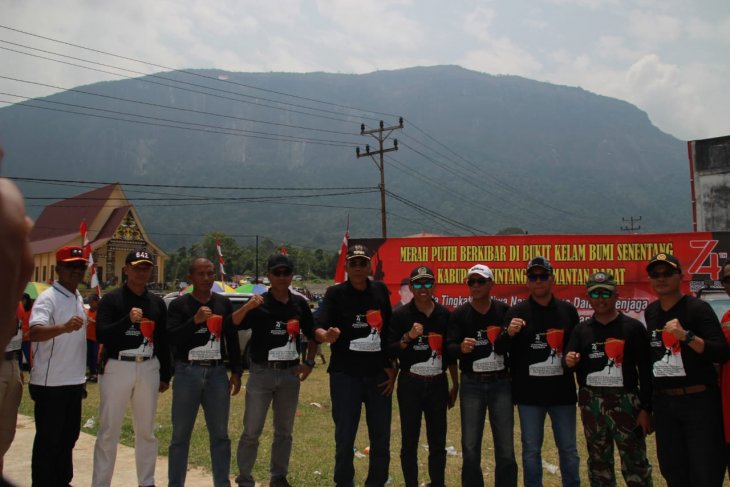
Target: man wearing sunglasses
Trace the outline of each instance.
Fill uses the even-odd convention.
[[[394,386],[396,371],[388,359],[386,340],[391,319],[391,309],[389,293],[384,284],[369,280],[371,268],[371,252],[364,245],[350,245],[346,255],[347,281],[328,288],[317,320],[315,333],[317,341],[330,343],[332,353],[329,367],[332,414],[335,425],[335,457],[334,480],[337,487],[354,487],[353,450],[363,403],[366,409],[366,420],[370,441],[368,476],[363,485],[370,487],[383,487],[387,481],[390,457],[390,437],[392,406],[391,396]]]
[[[587,297],[594,311],[592,318],[578,325],[571,335],[565,356],[565,364],[576,371],[579,387],[579,403],[588,452],[588,472],[591,486],[616,486],[614,467],[614,441],[620,456],[622,473],[627,486],[652,486],[652,470],[646,455],[645,435],[651,434],[651,370],[648,339],[642,323],[616,310],[617,295],[616,282],[611,274],[596,271],[587,281]]]
[[[460,408],[461,412],[461,437],[463,456],[461,483],[462,487],[483,487],[484,483],[481,465],[481,447],[487,410],[494,446],[495,464],[494,483],[495,487],[515,487],[517,483],[517,467],[514,450],[514,409],[512,401],[510,376],[505,362],[504,350],[498,350],[498,342],[506,340],[501,337],[501,326],[509,307],[500,301],[492,299],[493,273],[487,265],[477,264],[469,269],[466,282],[471,300],[453,310],[447,333],[448,351],[451,356],[458,357],[461,376]]]
[[[409,287],[413,297],[408,304],[401,306],[393,312],[388,338],[388,345],[391,355],[399,359],[400,367],[397,394],[400,412],[402,444],[400,458],[406,487],[419,487],[417,454],[421,428],[421,416],[425,418],[428,442],[428,469],[431,487],[445,487],[447,409],[454,405],[458,391],[458,379],[455,360],[449,360],[444,354],[444,343],[450,312],[444,307],[433,300],[435,280],[433,271],[427,266],[417,266],[410,274]],[[448,367],[453,384],[450,391],[446,372]]]
[[[84,276],[87,263],[80,246],[67,246],[56,251],[56,271],[58,279],[53,286],[40,294],[33,307],[30,319],[30,339],[32,343],[33,360],[29,384],[29,393],[34,402],[34,416],[36,424],[36,433],[33,446],[31,471],[33,487],[66,486],[71,483],[73,476],[73,449],[80,433],[80,423],[86,371],[86,318],[82,298],[77,288]]]
[[[292,446],[294,422],[301,382],[307,378],[313,369],[316,346],[313,333],[313,316],[306,300],[290,291],[293,273],[293,261],[286,255],[279,253],[268,258],[267,273],[271,286],[268,292],[252,297],[250,301],[233,313],[232,317],[234,325],[251,330],[251,363],[246,391],[243,431],[238,444],[237,461],[240,472],[236,480],[239,486],[254,487],[255,483],[252,472],[257,457],[259,441],[270,405],[273,411],[274,429],[270,465],[270,487],[290,487],[287,477]],[[299,364],[302,332],[308,337],[307,357]]]
[[[576,389],[573,373],[562,365],[563,350],[579,320],[577,311],[573,305],[554,296],[552,290],[554,282],[553,268],[547,258],[538,256],[530,260],[526,270],[527,286],[530,294],[528,298],[511,309],[505,317],[506,330],[509,346],[513,401],[517,404],[521,429],[524,482],[526,487],[542,487],[542,461],[541,452],[544,434],[544,423],[546,415],[550,416],[554,438],[558,449],[563,487],[576,487],[580,485],[579,464],[576,442]]]
[[[646,268],[651,285],[658,298],[646,308],[645,317],[650,338],[654,396],[652,401],[656,433],[657,454],[661,472],[670,487],[691,485],[696,486],[722,486],[725,465],[720,393],[715,365],[725,363],[730,355],[730,350],[722,332],[719,321],[709,304],[699,299],[683,294],[681,290],[682,274],[679,260],[671,254],[661,253],[652,258]]]
[[[730,361],[724,364],[720,369],[720,385],[722,404],[723,419],[725,446],[725,459],[729,478],[730,476]],[[726,260],[722,266],[720,274],[720,281],[727,294],[730,295],[730,260]],[[730,344],[730,310],[726,310],[721,319],[721,324],[726,341]]]

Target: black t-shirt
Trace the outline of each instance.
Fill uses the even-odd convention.
[[[260,306],[249,311],[241,323],[240,328],[252,330],[250,350],[251,350],[251,360],[256,363],[265,363],[269,361],[287,362],[298,361],[301,348],[301,333],[305,334],[309,339],[313,339],[313,318],[312,313],[305,299],[290,292],[288,301],[284,303],[274,298],[271,292],[263,293],[263,302]]]
[[[469,303],[465,303],[456,308],[452,313],[447,334],[447,339],[449,355],[459,359],[459,365],[462,372],[496,372],[506,370],[505,355],[495,350],[495,345],[502,331],[501,327],[509,306],[502,302],[493,299],[486,314],[482,314]],[[472,352],[465,354],[461,354],[461,344],[464,338],[473,338],[477,341]]]
[[[515,317],[523,319],[527,325],[513,337],[508,337],[513,400],[517,404],[548,406],[573,404],[577,401],[575,380],[572,371],[565,369],[562,362],[563,350],[569,341],[571,333],[579,321],[578,313],[574,306],[553,296],[547,306],[542,306],[530,297],[510,309],[505,316],[505,327]]]
[[[702,384],[710,386],[717,385],[717,375],[713,363],[725,363],[730,355],[730,350],[723,334],[717,317],[708,303],[690,296],[683,296],[673,307],[666,311],[661,308],[659,300],[649,304],[645,312],[645,318],[649,335],[654,389],[676,388]],[[683,328],[693,332],[705,342],[704,353],[698,354],[685,342],[678,341],[670,334],[662,333],[665,324],[672,319],[678,319]]]
[[[223,346],[225,346],[232,372],[242,374],[241,355],[237,330],[232,324],[231,315],[233,311],[231,302],[228,298],[213,292],[206,303],[201,303],[189,293],[179,297],[172,301],[168,308],[167,326],[169,340],[172,346],[175,360],[185,361],[194,360],[217,360],[222,359]],[[216,329],[213,324],[209,325],[205,322],[199,325],[192,320],[201,306],[209,307],[213,314],[223,317],[221,329]]]
[[[643,409],[651,410],[651,367],[649,359],[649,343],[645,327],[642,323],[621,313],[615,319],[604,325],[593,318],[576,326],[571,336],[565,353],[572,351],[580,353],[580,359],[575,369],[579,386],[624,388],[638,391]]]
[[[145,290],[142,295],[137,295],[125,285],[104,295],[100,301],[97,313],[96,329],[97,341],[105,346],[105,356],[115,359],[119,357],[120,353],[125,355],[146,354],[150,347],[160,363],[160,381],[168,384],[172,374],[166,322],[167,312],[164,302],[161,298]],[[154,329],[151,337],[145,336],[147,332],[140,323],[132,323],[128,315],[132,308],[140,308],[143,312],[143,317],[154,322]]]
[[[448,309],[437,303],[428,317],[416,307],[413,299],[408,304],[400,307],[393,311],[388,337],[388,346],[391,356],[398,358],[401,370],[409,371],[418,375],[429,376],[437,375],[445,371],[448,365],[456,362],[450,359],[444,354],[450,313]],[[406,348],[402,349],[400,345],[402,336],[411,329],[414,323],[420,323],[423,327],[423,335],[409,342]]]
[[[332,355],[327,372],[341,372],[357,376],[371,376],[383,373],[383,369],[390,366],[386,352],[386,340],[391,319],[391,308],[388,291],[384,284],[368,280],[366,289],[361,291],[354,288],[349,281],[332,286],[327,289],[323,303],[318,316],[316,328],[338,327],[341,333],[337,341],[331,344]]]

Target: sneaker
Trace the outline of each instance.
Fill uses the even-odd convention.
[[[272,480],[269,485],[269,487],[292,487],[289,483],[285,477],[276,480]]]
[[[98,382],[98,378],[97,375],[92,375],[86,380],[91,383],[96,383]]]

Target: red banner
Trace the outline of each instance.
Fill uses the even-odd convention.
[[[730,250],[730,233],[695,232],[697,233],[593,235],[535,235],[401,238],[379,239],[350,239],[350,244],[364,244],[374,252],[372,264],[375,279],[383,281],[390,289],[394,306],[400,301],[400,284],[416,266],[426,265],[432,268],[436,277],[435,298],[443,305],[453,308],[467,301],[469,294],[465,281],[468,270],[472,265],[479,263],[488,265],[494,274],[493,297],[512,305],[527,297],[525,266],[528,260],[538,255],[548,258],[554,267],[555,283],[554,292],[557,297],[568,301],[577,307],[582,319],[593,314],[586,299],[585,284],[590,274],[599,271],[611,272],[619,284],[618,308],[631,316],[641,318],[646,307],[655,297],[651,290],[645,268],[650,258],[660,252],[671,253],[678,257],[682,265],[684,292],[690,292],[703,287],[709,279],[719,286],[718,279],[721,264],[727,257]]]

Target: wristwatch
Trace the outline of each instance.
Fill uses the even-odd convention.
[[[685,334],[685,342],[689,345],[696,337],[696,336],[692,331],[688,330],[687,330]]]
[[[301,362],[305,365],[311,368],[314,368],[315,366],[315,361],[313,360],[305,359]]]

